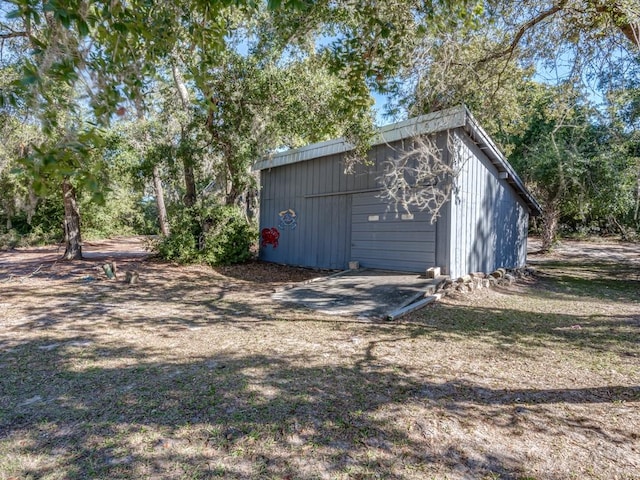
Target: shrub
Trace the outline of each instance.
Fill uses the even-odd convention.
[[[247,220],[238,208],[230,206],[217,206],[204,211],[202,216],[204,228],[202,235],[201,249],[202,260],[211,265],[221,265],[239,263],[246,261],[251,257],[251,248],[257,238],[257,231]]]
[[[184,264],[189,263],[196,263],[199,259],[199,254],[194,233],[194,228],[197,224],[189,211],[176,212],[172,217],[170,235],[160,239],[156,246],[159,255],[164,259]]]
[[[238,208],[231,206],[222,206],[218,205],[212,207],[196,208],[175,212],[171,221],[171,234],[167,237],[160,240],[156,247],[159,254],[162,258],[184,264],[202,262],[211,265],[224,265],[244,262],[252,257],[251,249],[257,238],[257,231],[247,220]]]

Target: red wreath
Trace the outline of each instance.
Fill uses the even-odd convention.
[[[274,227],[272,228],[265,228],[261,230],[262,243],[261,241],[262,248],[270,244],[273,245],[273,249],[278,247],[278,242],[280,235],[279,231]]]

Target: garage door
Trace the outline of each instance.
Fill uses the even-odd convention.
[[[427,212],[412,211],[408,213],[401,207],[395,208],[379,197],[376,191],[352,195],[351,236],[351,259],[359,261],[361,266],[367,268],[375,268],[399,271],[424,272],[427,267],[435,266],[435,224],[430,223],[431,215]]]

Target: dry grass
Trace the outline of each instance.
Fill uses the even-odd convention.
[[[535,256],[541,276],[530,283],[446,299],[395,324],[374,324],[322,316],[273,304],[269,297],[275,286],[318,275],[304,270],[257,264],[214,270],[202,267],[180,267],[122,257],[121,270],[138,269],[142,281],[137,287],[104,280],[94,268],[101,258],[51,268],[49,251],[0,253],[0,479],[69,479],[94,478],[363,479],[485,478],[498,479],[640,478],[640,247],[623,254],[614,265],[590,252],[588,262],[581,256],[586,244],[573,244],[572,250],[549,257]]]

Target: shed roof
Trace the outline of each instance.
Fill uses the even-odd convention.
[[[391,143],[400,140],[433,133],[460,128],[464,129],[470,137],[486,155],[499,172],[506,174],[506,181],[510,183],[529,208],[532,215],[541,215],[541,207],[504,156],[464,104],[454,107],[416,117],[379,128],[372,141],[372,146]],[[342,138],[316,143],[302,147],[268,155],[256,163],[253,168],[256,171],[273,168],[323,157],[347,152],[352,150],[355,146]]]

